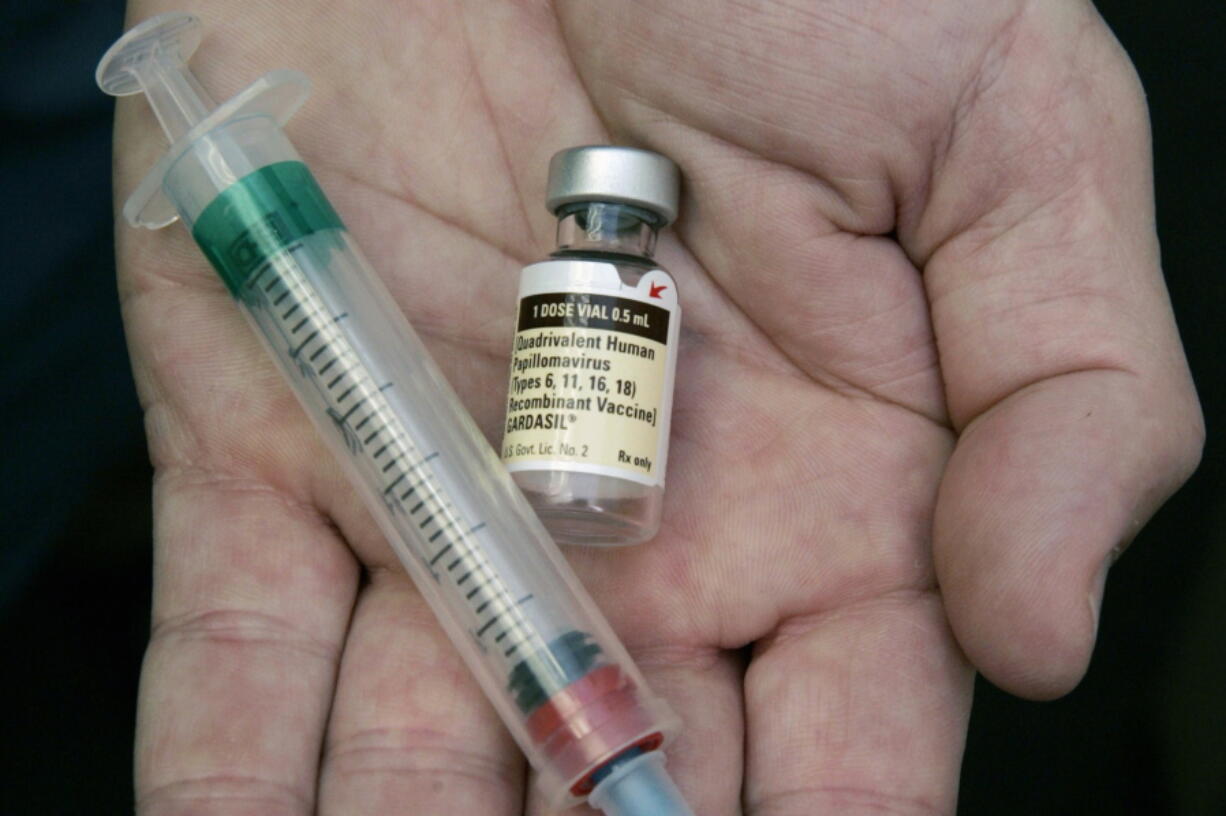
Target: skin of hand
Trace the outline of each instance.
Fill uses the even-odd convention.
[[[615,140],[660,150],[680,163],[686,183],[681,219],[657,255],[677,278],[685,307],[664,528],[657,540],[625,551],[569,550],[568,556],[655,688],[685,720],[668,764],[698,814],[953,814],[975,669],[1006,690],[1039,699],[1069,691],[1086,670],[1108,565],[1199,460],[1203,424],[1159,269],[1145,100],[1127,58],[1087,0],[742,2],[658,0],[612,3],[469,0],[136,2],[128,21],[184,7],[204,18],[206,37],[192,66],[218,100],[274,67],[296,67],[314,78],[315,94],[287,131],[490,440],[499,441],[518,268],[550,250],[554,220],[542,207],[547,158],[560,147]],[[119,225],[120,294],[156,474],[154,623],[141,684],[135,767],[139,814],[544,814],[524,762],[216,277],[180,226],[153,234]],[[125,197],[165,145],[144,100],[118,104],[116,190]]]

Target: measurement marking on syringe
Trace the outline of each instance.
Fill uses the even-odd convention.
[[[430,515],[419,524],[419,528],[423,529],[442,515],[446,514],[447,518],[438,524],[436,532],[445,531],[456,526],[458,519],[454,516],[452,508],[446,504],[442,504],[441,508]]]
[[[440,549],[428,562],[431,567],[435,564],[448,552],[453,549],[455,542],[448,542],[445,546]],[[481,522],[469,530],[467,534],[470,535],[478,531],[486,526],[485,522]],[[445,531],[445,528],[439,528],[428,540],[432,542]],[[448,566],[448,572],[462,561],[464,557],[461,557]],[[462,580],[456,583],[462,583],[463,579]],[[468,574],[464,576],[467,578]]]
[[[448,521],[440,526],[436,532],[444,532],[450,528],[455,526],[458,520],[456,517],[452,516]]]
[[[421,461],[407,469],[408,473],[418,469],[428,462],[438,457],[440,455],[436,452],[425,457]],[[416,484],[405,494],[401,496],[401,500],[403,500],[420,486],[425,483],[428,477],[425,477]]]
[[[446,533],[448,528],[455,527],[455,518],[453,517],[445,524],[441,524],[427,540],[430,544],[434,544],[434,539],[438,538],[441,533]]]
[[[313,339],[319,335],[320,331],[317,329],[311,334],[295,349],[291,352],[291,356],[296,358]]]
[[[518,629],[522,629],[524,623],[521,618],[514,618],[504,632],[508,634]],[[504,651],[504,655],[508,657],[518,649],[520,645],[524,642],[523,638],[511,643],[509,648]],[[527,633],[530,638],[532,633]]]
[[[447,586],[456,601],[468,609],[469,628],[496,660],[517,661],[538,653],[543,641],[531,618],[530,608],[519,609],[533,598],[522,586],[509,588],[485,551],[481,535],[488,523],[470,518],[449,498],[446,474],[428,463],[441,458],[441,451],[421,444],[412,425],[403,424],[399,412],[405,408],[380,395],[403,383],[368,365],[362,352],[338,325],[350,315],[325,301],[308,283],[288,271],[269,282],[266,275],[255,276],[267,295],[264,304],[278,297],[278,304],[266,311],[284,342],[281,353],[299,361],[301,375],[311,382],[352,452],[381,484],[385,502],[406,541],[415,537],[418,561]]]
[[[399,497],[401,502],[406,501],[410,495],[417,491],[416,490],[424,485],[428,479],[428,476],[420,479],[415,483],[403,494]]]
[[[476,571],[478,572],[477,581],[473,586],[473,590],[478,591],[486,591],[486,595],[491,599],[497,598],[500,594],[504,594],[505,590],[497,585],[497,576],[493,574],[486,566],[480,565]]]
[[[521,616],[511,616],[508,624],[499,637],[494,640],[498,642],[503,638],[513,633],[518,629],[522,629],[527,624],[526,619]],[[531,637],[532,633],[527,631],[527,636]],[[523,642],[521,639],[519,642]]]
[[[341,421],[344,422],[365,403],[370,399],[367,395],[354,404],[344,416],[342,416]]]
[[[505,591],[500,589],[497,595],[486,600],[475,608],[474,613],[479,616],[493,603],[506,595]],[[493,616],[492,619],[495,620],[508,610],[504,610],[498,614]]]

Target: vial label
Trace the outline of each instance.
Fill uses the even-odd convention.
[[[680,311],[673,280],[659,268],[643,275],[635,286],[624,285],[614,265],[597,261],[561,260],[543,262],[526,267],[521,278],[517,331],[514,340],[502,456],[509,470],[567,470],[614,476],[650,485],[663,485],[666,461]]]

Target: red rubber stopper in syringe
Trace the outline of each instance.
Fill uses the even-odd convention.
[[[604,766],[625,752],[636,748],[644,752],[655,750],[663,743],[663,736],[639,700],[634,682],[615,665],[605,665],[596,668],[551,697],[529,716],[527,724],[530,735],[566,780],[575,779],[569,791],[580,798],[589,794],[594,786],[593,776]]]

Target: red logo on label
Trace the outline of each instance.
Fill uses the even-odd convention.
[[[652,283],[650,286],[649,297],[662,299],[661,293],[668,288],[667,285],[657,284]]]

